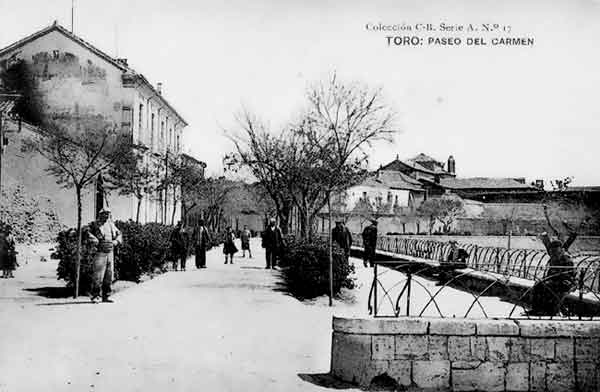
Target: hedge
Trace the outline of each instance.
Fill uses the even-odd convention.
[[[123,235],[123,244],[115,249],[115,280],[126,280],[139,282],[142,274],[165,271],[168,258],[169,240],[173,227],[156,223],[139,224],[132,221],[116,221],[116,225]],[[57,239],[58,245],[53,258],[59,259],[57,270],[58,279],[65,280],[69,287],[74,286],[77,235],[75,228],[59,232]],[[80,292],[85,293],[91,288],[92,261],[96,250],[95,246],[88,240],[89,226],[82,227],[83,234],[81,263],[80,272]]]
[[[280,267],[282,272],[283,282],[286,290],[295,297],[301,299],[310,299],[329,293],[329,243],[321,239],[315,239],[308,241],[289,236],[285,239],[285,244],[280,255]],[[354,289],[354,268],[344,256],[344,251],[334,244],[333,253],[333,290],[334,296],[339,294],[342,288]]]

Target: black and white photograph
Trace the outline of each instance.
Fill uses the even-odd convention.
[[[600,0],[426,0],[255,0],[98,0],[0,0],[0,392],[188,392],[399,391],[600,392],[600,104]]]

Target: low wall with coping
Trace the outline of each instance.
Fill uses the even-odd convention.
[[[334,318],[333,323],[331,374],[338,378],[368,388],[382,378],[395,382],[400,390],[466,391],[600,391],[600,321],[502,320],[442,319],[428,318],[358,319]]]

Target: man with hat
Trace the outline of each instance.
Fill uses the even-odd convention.
[[[204,220],[200,218],[198,226],[195,229],[193,233],[193,239],[195,254],[195,264],[197,269],[206,268],[206,251],[210,249],[211,245],[211,239],[208,230],[205,226]]]
[[[375,260],[376,250],[378,232],[377,225],[378,223],[376,219],[371,219],[371,225],[367,226],[363,231],[362,235],[363,241],[364,253],[363,262],[365,267],[373,266],[373,261]]]
[[[98,215],[98,219],[90,225],[89,236],[90,241],[98,247],[92,263],[93,273],[92,279],[91,298],[92,302],[98,303],[102,297],[102,302],[113,302],[110,298],[112,287],[114,268],[114,248],[123,242],[121,233],[110,219],[110,208],[103,208]]]
[[[352,237],[350,232],[348,228],[344,224],[344,220],[337,220],[335,226],[332,231],[332,238],[333,242],[337,243],[338,245],[344,252],[346,260],[348,260],[352,243]]]
[[[277,258],[280,252],[283,245],[283,237],[281,229],[277,226],[275,218],[270,218],[268,226],[263,233],[262,238],[262,247],[265,248],[266,264],[266,269],[275,269],[277,262]]]

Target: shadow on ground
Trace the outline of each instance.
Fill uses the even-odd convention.
[[[57,299],[68,298],[73,296],[73,288],[50,286],[48,287],[28,288],[22,289],[25,291],[34,293],[39,296],[46,298]]]
[[[342,381],[336,378],[329,373],[315,374],[304,374],[300,373],[302,374],[298,374],[299,378],[306,382],[322,387],[331,389],[344,390],[357,389],[357,386],[347,382]]]

